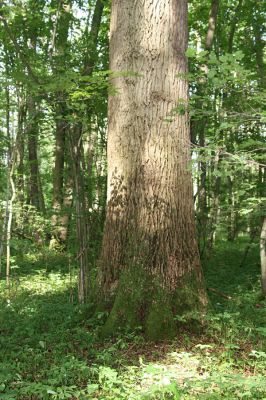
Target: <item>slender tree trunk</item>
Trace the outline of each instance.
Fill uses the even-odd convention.
[[[207,181],[207,163],[204,159],[206,156],[205,148],[206,142],[206,136],[207,118],[203,114],[199,121],[192,122],[193,130],[195,131],[193,135],[198,135],[199,144],[201,149],[199,153],[200,157],[199,166],[199,175],[200,175],[198,191],[198,216],[200,227],[200,239],[203,243],[203,247],[206,242],[207,238],[206,239],[207,231],[206,229],[208,221],[207,196],[207,189],[206,185]],[[214,37],[218,14],[219,4],[219,0],[212,0],[211,6],[209,14],[208,29],[206,34],[205,43],[205,50],[210,52],[213,45]],[[199,84],[198,91],[199,100],[197,106],[199,111],[203,111],[203,103],[202,96],[203,98],[206,90],[205,87],[206,81],[204,80]],[[207,72],[207,65],[203,65],[202,68],[203,71]]]
[[[232,20],[231,25],[228,41],[228,52],[231,53],[233,52],[233,44],[237,23],[239,19],[240,13],[242,6],[243,0],[239,0],[235,10],[235,13]]]
[[[214,173],[215,177],[213,191],[213,198],[211,206],[211,210],[208,223],[207,232],[208,236],[207,239],[207,243],[206,250],[207,256],[209,255],[213,247],[215,236],[218,219],[219,211],[219,199],[221,183],[221,178],[219,175],[220,153],[219,149],[215,154],[214,167]]]
[[[62,227],[61,222],[60,222],[63,216],[63,210],[62,210],[64,198],[64,170],[65,160],[66,146],[65,146],[68,124],[66,120],[66,108],[64,96],[58,96],[58,100],[62,102],[56,109],[56,117],[55,144],[55,161],[53,173],[53,205],[52,203],[53,212],[52,219],[51,219],[53,227],[53,236],[51,244],[54,240],[58,245],[58,242],[65,243],[64,239],[66,236],[65,227]]]
[[[212,0],[209,16],[208,29],[205,41],[205,50],[210,51],[212,47],[214,39],[215,32],[217,19],[219,7],[219,0]]]
[[[227,178],[228,186],[228,203],[229,207],[228,214],[228,240],[230,241],[234,241],[236,236],[237,228],[237,212],[235,208],[235,203],[234,184],[234,180],[232,176],[228,176]]]
[[[110,42],[110,70],[122,75],[112,80],[119,93],[109,98],[108,156],[108,207],[100,262],[101,272],[100,278],[102,294],[113,308],[104,329],[104,333],[113,333],[120,325],[133,327],[143,324],[148,337],[155,339],[172,336],[175,331],[174,315],[182,315],[205,304],[206,300],[196,239],[193,203],[192,181],[188,166],[190,159],[190,150],[188,114],[172,116],[173,110],[181,103],[188,106],[188,85],[186,80],[178,77],[187,73],[187,61],[185,55],[187,44],[187,1],[163,0],[159,2],[123,1],[113,0],[112,5]],[[123,76],[124,71],[132,71],[138,75]]]
[[[1,225],[1,230],[0,249],[0,277],[2,273],[2,257],[4,249],[4,245],[6,242],[6,237],[8,217],[9,207],[10,186],[9,171],[9,167],[8,169],[8,175],[7,173],[5,200],[5,208],[2,226]]]
[[[264,296],[266,296],[266,217],[264,217],[261,233],[260,238],[260,248],[261,268],[261,273],[262,291]]]
[[[255,50],[257,67],[260,84],[262,89],[265,88],[266,84],[266,69],[264,59],[264,52],[265,44],[263,38],[263,28],[261,28],[259,24],[254,24],[255,42]]]
[[[56,121],[56,125],[55,158],[55,163],[53,177],[53,208],[56,210],[61,208],[63,198],[64,166],[65,143],[66,123],[63,118]]]
[[[81,166],[83,155],[82,135],[79,130],[79,124],[77,124],[77,129],[73,131],[69,136],[70,149],[73,171],[73,177],[75,192],[76,220],[78,251],[77,259],[80,266],[79,270],[78,289],[78,297],[80,303],[84,303],[88,295],[89,270],[88,249],[88,235],[87,218],[84,188],[84,180]]]
[[[13,176],[14,175],[16,147],[13,145],[12,140],[10,129],[10,97],[9,88],[7,85],[6,92],[6,126],[8,146],[7,156],[8,175],[7,177],[8,181],[7,196],[8,194],[7,203],[7,207],[8,211],[7,216],[6,239],[6,284],[9,291],[10,287],[10,282],[11,252],[10,245],[11,237],[11,233],[13,214],[13,203],[15,199],[16,194],[15,190],[15,186]],[[11,193],[11,199],[8,198]]]
[[[84,64],[84,68],[83,75],[91,75],[93,71],[94,67],[95,64],[98,58],[98,55],[96,50],[97,48],[97,44],[101,21],[104,8],[104,1],[102,0],[96,0],[92,21],[89,37],[88,49],[89,49],[88,53],[85,55]]]
[[[11,234],[12,229],[13,211],[13,204],[16,196],[15,185],[13,177],[15,165],[15,159],[11,160],[11,167],[10,171],[9,176],[11,191],[11,197],[9,202],[8,215],[7,227],[6,242],[6,284],[8,289],[10,289],[10,272],[11,252],[10,248]]]
[[[54,150],[55,160],[53,174],[53,199],[52,203],[53,213],[51,220],[53,228],[53,233],[50,245],[52,246],[65,243],[64,239],[67,235],[66,228],[61,226],[61,222],[64,217],[62,208],[64,199],[64,171],[66,147],[65,145],[68,127],[67,114],[66,94],[62,91],[56,94],[56,102],[54,109],[56,119],[55,122],[56,127],[55,132],[55,152]],[[53,63],[53,72],[55,79],[62,74],[64,74],[67,68],[67,54],[69,30],[71,19],[71,12],[72,0],[68,0],[63,4],[60,0],[58,3],[57,16],[55,21],[50,52],[50,57],[53,58],[53,52],[55,51],[56,57]]]
[[[95,159],[97,143],[97,128],[95,127],[90,127],[90,133],[84,145],[85,161],[85,168],[87,169],[88,181],[88,207],[89,209],[93,207],[93,201],[94,199],[93,190],[95,187],[95,164],[96,160]]]
[[[72,213],[73,197],[73,188],[74,186],[72,172],[72,168],[68,168],[66,172],[66,176],[64,188],[63,199],[61,216],[59,218],[59,225],[60,229],[59,234],[59,239],[61,243],[67,243],[69,229],[70,221]]]
[[[55,224],[56,222],[56,227],[54,224],[53,235],[49,243],[50,248],[58,249],[60,245],[65,247],[68,245],[69,231],[71,216],[73,212],[73,191],[75,188],[73,178],[73,173],[72,156],[73,155],[69,154],[70,161],[66,164],[64,181],[65,180],[62,197],[63,196],[62,204],[60,204],[60,213],[54,214],[52,222]],[[66,136],[66,142],[68,140]]]
[[[18,116],[18,125],[16,143],[17,141],[17,160],[16,177],[17,197],[19,202],[22,207],[24,203],[24,126],[26,114],[26,108],[23,99],[22,95],[19,95],[18,101],[19,105]]]
[[[41,186],[40,182],[39,169],[38,154],[37,150],[38,142],[38,126],[37,109],[35,101],[31,98],[28,98],[28,122],[27,126],[28,144],[28,156],[30,173],[29,182],[29,196],[30,204],[35,207],[39,211],[44,211],[44,207],[42,198],[43,198]]]
[[[73,170],[73,178],[75,194],[76,216],[76,220],[77,238],[79,246],[79,251],[77,257],[80,267],[79,271],[78,292],[79,302],[84,303],[88,297],[89,287],[89,267],[88,254],[89,236],[87,216],[86,198],[85,193],[84,172],[82,167],[84,154],[82,141],[83,129],[82,121],[77,121],[69,135],[70,152],[72,160]],[[104,4],[101,0],[97,0],[95,6],[90,33],[90,44],[89,49],[91,55],[84,60],[85,64],[83,72],[83,75],[88,75],[92,74],[97,59],[96,55],[97,43]]]
[[[0,256],[0,274],[2,271],[2,255],[4,248],[4,243],[7,243],[7,228],[9,217],[9,210],[10,188],[10,181],[11,159],[11,146],[10,123],[10,101],[9,86],[7,85],[5,89],[6,99],[6,125],[7,147],[6,153],[7,159],[7,167],[6,190],[6,197],[5,212],[1,235]],[[6,270],[10,270],[9,263],[7,264]],[[8,69],[7,64],[6,67]]]
[[[256,60],[257,66],[260,85],[262,90],[264,89],[266,84],[265,71],[266,70],[264,61],[263,56],[264,55],[263,51],[265,45],[263,39],[263,31],[257,23],[254,27],[255,37],[255,44]],[[266,296],[266,217],[264,216],[262,228],[260,238],[260,249],[261,269],[261,273],[262,291],[264,296]],[[265,195],[265,184],[266,168],[264,168],[264,177],[261,168],[259,170],[259,192],[262,197]]]

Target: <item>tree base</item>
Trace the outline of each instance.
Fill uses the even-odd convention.
[[[195,322],[200,324],[202,320],[202,315],[206,307],[206,299],[195,283],[196,279],[192,276],[181,280],[173,293],[166,289],[158,282],[158,278],[151,276],[141,268],[137,267],[126,271],[121,274],[119,285],[115,294],[113,294],[111,303],[112,305],[110,313],[105,324],[102,329],[101,336],[106,337],[115,335],[119,329],[133,330],[140,327],[143,329],[145,335],[148,340],[156,341],[168,339],[172,339],[177,333],[181,325],[191,325],[195,326]]]

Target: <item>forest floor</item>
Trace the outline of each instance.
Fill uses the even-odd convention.
[[[16,400],[75,399],[115,400],[170,399],[266,399],[266,303],[260,295],[258,247],[252,248],[243,266],[239,266],[245,247],[245,241],[241,240],[235,243],[221,242],[216,246],[211,259],[205,262],[205,274],[208,288],[215,289],[209,292],[212,308],[207,317],[206,327],[199,334],[184,328],[173,342],[156,343],[146,343],[140,332],[121,333],[115,340],[99,341],[98,332],[106,316],[103,312],[91,318],[89,306],[79,306],[75,300],[75,279],[70,277],[67,260],[62,256],[47,254],[41,257],[37,254],[25,255],[23,262],[14,260],[12,271],[13,279],[10,294],[5,288],[4,278],[0,283],[0,399]],[[221,293],[231,298],[223,297]]]

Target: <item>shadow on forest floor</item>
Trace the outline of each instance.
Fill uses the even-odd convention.
[[[236,243],[220,242],[214,251],[211,259],[205,262],[204,268],[207,286],[231,297],[227,300],[215,292],[209,292],[213,308],[207,317],[207,324],[203,333],[196,335],[184,328],[173,342],[164,343],[147,343],[138,331],[121,334],[114,340],[99,341],[98,334],[106,314],[101,313],[92,318],[90,306],[81,306],[76,303],[76,287],[74,278],[69,276],[67,260],[62,258],[46,259],[46,266],[36,258],[30,263],[21,263],[13,271],[16,277],[9,297],[4,287],[4,281],[0,282],[0,399],[36,400],[41,399],[97,399],[101,400],[138,399],[263,399],[266,395],[266,384],[264,374],[266,363],[266,303],[260,298],[258,248],[252,248],[243,267],[239,266],[246,242],[241,240]]]

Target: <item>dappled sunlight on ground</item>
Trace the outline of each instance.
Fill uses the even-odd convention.
[[[231,249],[218,248],[205,267],[207,284],[230,295],[230,299],[222,298],[216,292],[210,293],[213,307],[207,315],[206,324],[198,333],[184,326],[173,342],[152,343],[145,341],[140,329],[133,332],[119,332],[116,338],[103,341],[98,338],[107,313],[91,314],[91,305],[77,305],[76,271],[72,271],[71,276],[63,259],[59,262],[53,254],[53,263],[42,266],[36,256],[36,264],[17,265],[14,270],[10,293],[6,288],[4,280],[0,280],[0,400],[59,400],[68,398],[72,400],[145,400],[250,399],[266,399],[266,341],[266,303],[260,296],[260,290],[256,258],[251,254],[242,270],[234,270],[240,251],[235,244]]]

